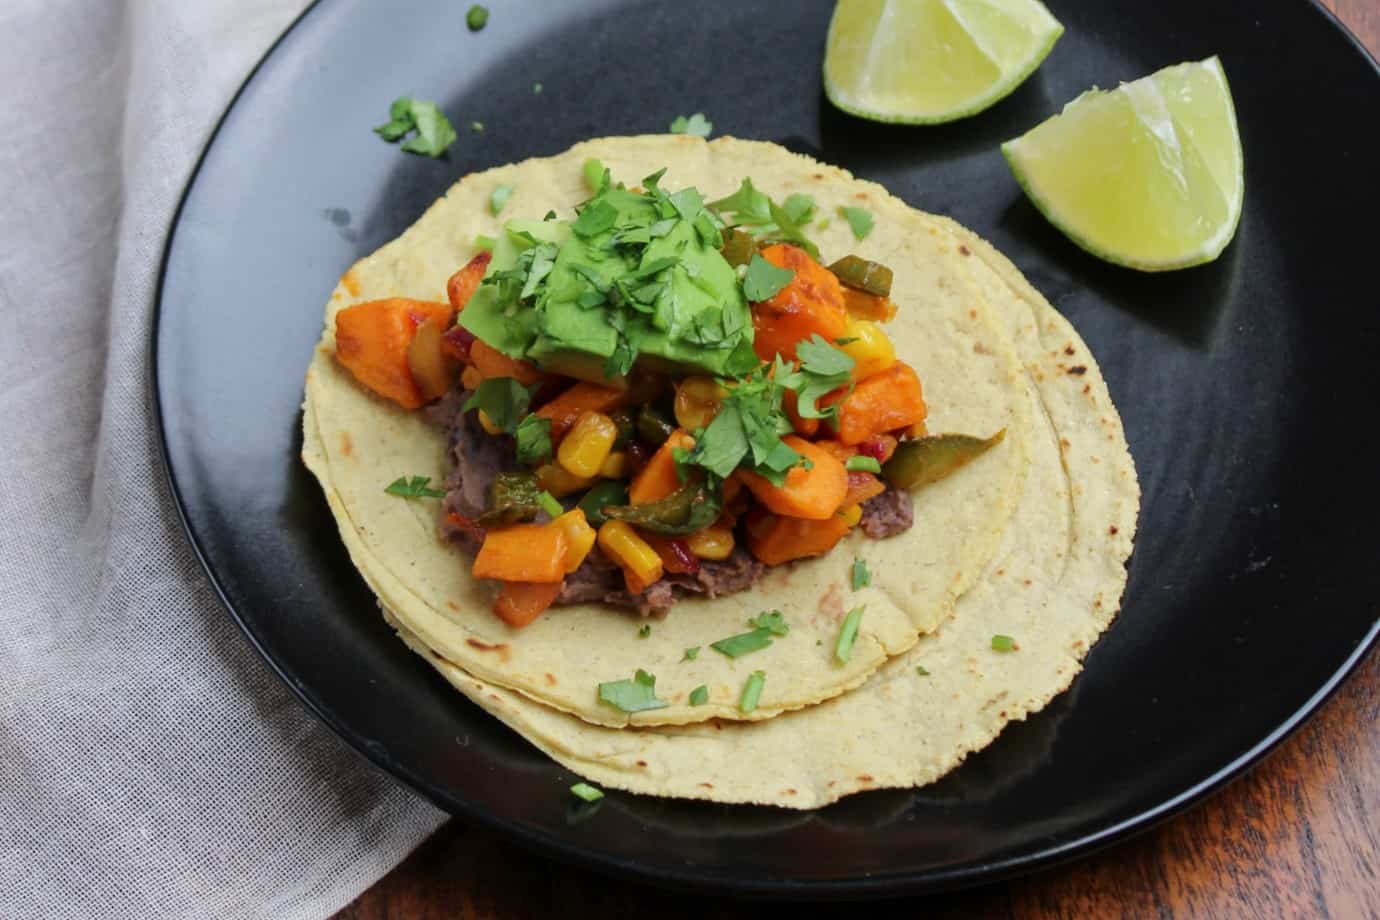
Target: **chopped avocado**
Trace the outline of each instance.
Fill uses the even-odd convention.
[[[575,222],[510,220],[498,241],[486,279],[461,315],[461,325],[498,350],[551,371],[604,384],[625,373],[633,356],[654,367],[728,375],[755,367],[750,314],[733,269],[719,252],[720,228],[694,188],[667,195],[649,177],[647,194],[608,185],[582,207]]]

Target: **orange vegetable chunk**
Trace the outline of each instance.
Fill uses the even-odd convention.
[[[849,287],[845,285],[842,289],[844,305],[849,315],[856,319],[877,322],[888,322],[895,316],[896,306],[889,298],[876,295]]]
[[[421,408],[425,399],[410,370],[408,352],[419,325],[431,319],[442,329],[448,328],[455,313],[450,305],[402,298],[389,298],[356,304],[340,311],[336,316],[336,357],[360,383],[376,393],[408,409]]]
[[[525,386],[530,386],[544,379],[544,375],[531,364],[510,357],[477,338],[470,346],[470,362],[486,378],[513,378]]]
[[[886,485],[874,474],[862,471],[851,471],[847,473],[848,481],[848,489],[841,504],[844,508],[861,504],[885,491]]]
[[[817,334],[830,342],[845,336],[848,317],[844,304],[842,289],[836,276],[809,256],[803,249],[787,244],[772,244],[761,251],[762,257],[776,266],[794,271],[796,275],[788,284],[769,299],[752,305],[755,351],[761,360],[770,361],[778,354],[792,360],[796,358],[796,344]]]
[[[579,382],[535,411],[536,416],[551,419],[551,436],[554,444],[558,444],[585,411],[605,414],[625,404],[629,397],[628,392],[585,382]]]
[[[814,520],[776,515],[758,510],[750,515],[746,525],[748,550],[766,565],[776,565],[792,560],[821,555],[831,550],[850,530],[849,524],[835,514],[825,519]]]
[[[838,510],[847,492],[848,477],[843,463],[827,449],[790,434],[781,439],[813,464],[807,471],[802,464],[789,470],[782,485],[777,487],[761,475],[745,470],[739,471],[744,483],[763,506],[778,514],[798,518],[820,520],[829,518]]]
[[[671,494],[681,487],[682,483],[677,475],[672,450],[677,447],[689,450],[695,446],[695,440],[681,429],[677,429],[652,456],[644,467],[631,482],[629,489],[629,502],[634,505],[655,501]]]
[[[485,251],[477,254],[463,267],[452,275],[447,282],[447,296],[451,305],[457,312],[462,311],[470,298],[478,288],[486,272],[492,257],[492,252]]]
[[[823,406],[838,404],[837,437],[844,444],[855,445],[875,435],[913,426],[924,421],[927,411],[919,379],[912,368],[903,362],[898,362],[892,367],[858,382],[851,393],[841,389],[819,400]]]
[[[508,625],[521,628],[532,622],[552,604],[563,588],[563,582],[513,582],[505,582],[495,602],[494,611]]]
[[[567,535],[563,528],[546,524],[523,524],[499,530],[489,530],[474,561],[472,572],[475,577],[496,579],[504,581],[549,583],[561,581],[565,573],[565,564],[569,548]]]

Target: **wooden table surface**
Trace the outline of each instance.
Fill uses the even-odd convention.
[[[1254,770],[1202,804],[1151,831],[1079,861],[1016,880],[949,895],[842,909],[838,912],[941,917],[1331,917],[1340,920],[1380,916],[1380,654],[1372,654],[1321,712]],[[397,868],[340,913],[334,920],[380,920],[384,918],[655,917],[659,920],[758,917],[764,907],[718,899],[667,895],[642,884],[613,880],[542,859],[490,833],[452,820]],[[1323,0],[1372,52],[1380,57],[1380,0]]]

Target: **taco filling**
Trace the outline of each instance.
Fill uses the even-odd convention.
[[[628,189],[594,160],[584,170],[594,194],[568,219],[508,220],[500,236],[449,278],[446,303],[394,297],[357,303],[336,315],[336,358],[362,386],[408,410],[421,410],[447,430],[451,470],[441,491],[405,476],[388,488],[403,497],[442,496],[440,534],[472,553],[472,576],[501,583],[493,611],[511,626],[525,626],[554,604],[600,602],[658,614],[686,596],[716,597],[750,588],[769,567],[826,554],[854,529],[876,540],[903,532],[913,524],[910,491],[939,480],[1001,441],[1003,432],[930,434],[921,373],[900,357],[882,325],[895,315],[890,267],[849,254],[827,265],[802,230],[813,218],[810,196],[795,194],[779,205],[744,179],[735,194],[707,203],[694,187],[662,189],[662,170]]]

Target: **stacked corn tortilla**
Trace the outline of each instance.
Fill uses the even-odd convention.
[[[1095,363],[1076,333],[997,251],[956,223],[911,209],[880,187],[771,144],[676,135],[591,140],[562,154],[466,176],[403,235],[353,267],[333,294],[305,387],[303,459],[321,483],[351,557],[400,636],[459,690],[566,766],[598,784],[652,794],[811,808],[858,790],[929,783],[1069,685],[1087,651],[1118,609],[1140,496],[1122,428]],[[897,318],[886,326],[901,359],[915,366],[925,388],[930,431],[988,435],[1005,428],[1003,443],[949,478],[913,493],[915,526],[880,542],[855,533],[824,557],[772,569],[753,589],[720,599],[681,601],[642,638],[636,616],[596,604],[553,609],[523,630],[510,629],[491,613],[493,587],[469,577],[469,558],[438,538],[435,502],[407,502],[382,491],[400,475],[446,476],[445,432],[364,390],[334,359],[334,314],[353,303],[390,296],[443,299],[446,278],[473,255],[476,235],[495,236],[506,219],[572,211],[587,195],[581,165],[595,157],[630,185],[665,166],[664,188],[694,185],[710,200],[731,193],[745,176],[778,201],[797,191],[814,196],[821,216],[854,205],[874,214],[875,230],[859,243],[840,219],[810,233],[827,261],[851,252],[891,266]],[[781,609],[791,630],[768,648],[735,660],[705,647],[746,630],[748,619],[767,609]],[[597,684],[631,677],[638,668],[654,674],[665,708],[628,714],[598,702]],[[859,636],[847,664],[834,660],[834,643],[846,610],[865,604]],[[737,704],[747,675],[760,670],[767,678],[757,709],[743,714]],[[489,197],[499,184],[515,188],[500,218],[489,213]],[[872,584],[853,591],[848,571],[856,558],[867,561]],[[995,634],[1014,637],[1014,651],[992,649]],[[709,702],[692,706],[690,690],[707,686]],[[705,648],[691,661],[683,650]]]

